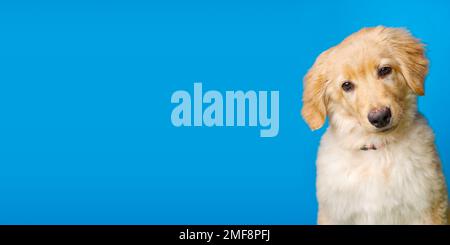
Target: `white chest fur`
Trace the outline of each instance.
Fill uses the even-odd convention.
[[[433,144],[433,135],[430,129],[425,125],[422,129],[411,133],[410,137],[406,137],[398,142],[393,142],[380,149],[363,151],[356,149],[346,149],[341,147],[333,134],[329,131],[323,136],[317,160],[317,194],[321,211],[326,213],[327,223],[340,224],[405,224],[424,223],[425,214],[430,208],[433,190],[433,186],[438,178],[435,165],[439,163]]]

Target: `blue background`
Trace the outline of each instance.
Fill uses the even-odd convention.
[[[315,193],[315,156],[322,130],[312,133],[300,117],[302,78],[318,54],[362,27],[380,25],[407,27],[427,44],[431,67],[426,86],[426,96],[420,99],[420,107],[434,128],[446,176],[450,177],[450,116],[447,112],[450,70],[448,64],[449,44],[450,3],[446,1],[408,1],[387,2],[351,1],[266,1],[147,1],[17,1],[0,3],[0,224],[315,224],[317,208]],[[280,90],[280,132],[276,138],[260,138],[258,128],[174,128],[170,122],[171,94],[180,89],[192,91],[194,82],[202,82],[204,90]]]

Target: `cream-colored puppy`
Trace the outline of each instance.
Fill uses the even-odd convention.
[[[417,109],[416,95],[424,95],[424,80],[428,70],[428,61],[424,54],[424,46],[405,29],[380,27],[366,28],[351,35],[338,45],[322,53],[304,78],[303,105],[302,114],[311,129],[318,129],[324,124],[325,118],[329,116],[329,126],[321,141],[317,161],[317,194],[319,205],[318,224],[443,224],[447,222],[447,192],[439,158],[435,148],[433,132]]]

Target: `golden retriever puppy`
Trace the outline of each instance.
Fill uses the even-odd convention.
[[[439,157],[435,148],[433,132],[422,115],[417,110],[417,95],[424,95],[424,80],[428,70],[428,61],[424,53],[424,46],[406,30],[379,26],[372,28],[365,28],[349,36],[338,45],[327,50],[319,56],[304,78],[303,104],[302,115],[310,128],[314,130],[322,127],[328,115],[329,126],[320,143],[317,161],[317,196],[319,204],[318,224],[445,224],[447,220],[447,191]]]

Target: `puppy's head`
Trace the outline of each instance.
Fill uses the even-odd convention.
[[[397,28],[387,28],[379,27],[363,29],[351,35],[338,45],[322,53],[317,59],[304,78],[303,102],[302,115],[312,130],[318,129],[324,124],[326,115],[330,116],[330,124],[350,129],[357,127],[372,133],[388,132],[407,120],[412,120],[416,107],[416,95],[424,95],[424,79],[428,70],[428,62],[424,54],[424,46],[406,30]]]

